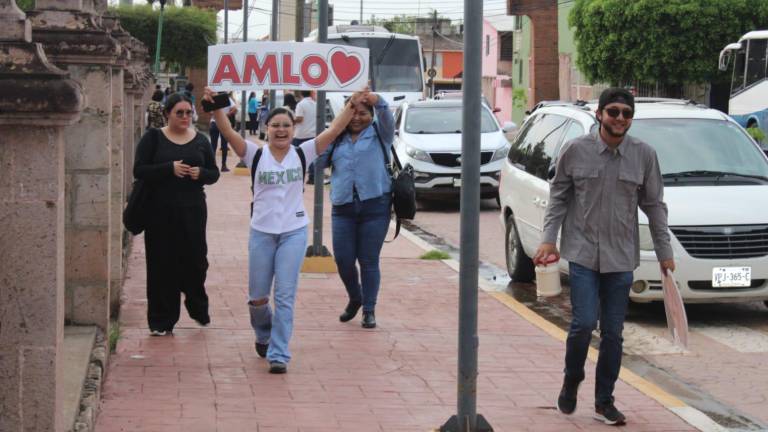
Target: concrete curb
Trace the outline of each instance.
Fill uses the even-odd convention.
[[[84,382],[78,414],[71,431],[76,432],[90,432],[94,431],[99,410],[99,406],[101,398],[101,391],[104,378],[104,372],[106,367],[108,347],[103,332],[97,328],[96,338],[92,352],[86,378]]]

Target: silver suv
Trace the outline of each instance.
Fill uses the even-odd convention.
[[[648,143],[656,150],[665,185],[664,198],[669,210],[669,224],[677,267],[675,275],[685,302],[707,302],[768,300],[768,159],[755,142],[734,120],[719,111],[684,101],[637,98],[634,121],[628,133]],[[506,231],[506,254],[508,271],[513,280],[529,282],[535,277],[531,258],[541,241],[544,217],[549,198],[549,181],[553,176],[557,157],[569,140],[597,129],[594,104],[551,103],[532,112],[514,141],[502,169],[500,183],[501,218]],[[645,215],[639,212],[640,265],[635,271],[630,299],[638,302],[660,301],[663,297],[659,269]],[[567,262],[560,260],[561,272],[567,272]]]

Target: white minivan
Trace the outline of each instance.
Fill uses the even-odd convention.
[[[681,100],[637,98],[634,121],[628,133],[648,143],[656,150],[665,186],[664,198],[669,210],[668,221],[677,268],[675,274],[683,299],[688,302],[768,301],[768,159],[759,147],[737,123],[719,111]],[[535,273],[531,258],[541,242],[544,216],[549,197],[549,180],[554,174],[555,163],[564,143],[597,128],[594,104],[549,104],[534,111],[526,121],[513,143],[501,173],[500,186],[501,216],[506,232],[507,270],[514,281],[531,282]],[[640,266],[636,269],[630,297],[635,302],[649,302],[663,298],[659,269],[645,215],[639,210]],[[567,273],[567,262],[560,260],[561,271]]]

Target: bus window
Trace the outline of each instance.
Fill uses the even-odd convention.
[[[746,49],[740,49],[734,53],[734,68],[733,73],[731,93],[736,93],[744,88],[745,61]]]
[[[749,86],[766,78],[766,47],[768,47],[768,39],[751,39],[748,46],[746,86]]]

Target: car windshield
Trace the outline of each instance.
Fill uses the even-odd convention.
[[[704,179],[718,183],[740,182],[764,184],[768,181],[768,165],[762,152],[740,128],[732,123],[724,120],[692,119],[636,119],[631,126],[630,134],[650,144],[657,152],[660,168],[666,184]]]
[[[462,125],[462,109],[459,105],[452,107],[413,107],[407,110],[405,125],[405,132],[417,134],[434,134],[461,133]],[[498,127],[493,117],[487,109],[481,109],[481,133],[488,133],[498,131]]]
[[[370,75],[372,90],[380,92],[423,92],[423,77],[421,69],[422,66],[418,43],[415,39],[398,39],[394,37],[386,38],[361,38],[343,36],[328,42],[336,44],[356,46],[370,49]]]

